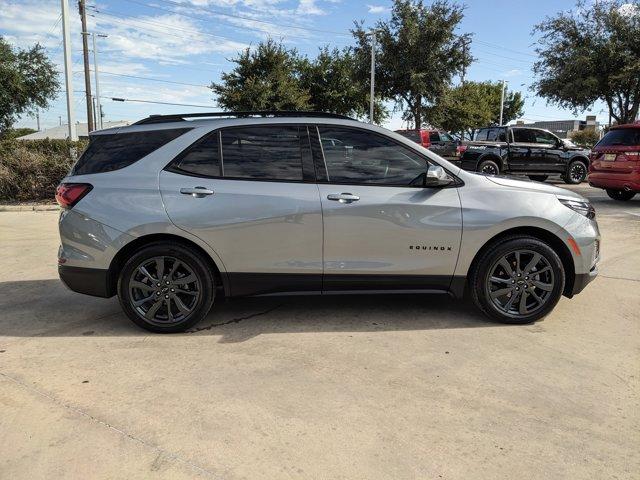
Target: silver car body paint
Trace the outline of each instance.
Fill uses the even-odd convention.
[[[593,273],[595,244],[600,239],[597,223],[564,206],[557,198],[585,199],[569,191],[540,183],[503,178],[492,178],[464,171],[413,142],[383,128],[350,120],[306,117],[288,118],[236,118],[188,121],[121,127],[118,131],[129,132],[190,127],[191,130],[129,166],[112,172],[67,177],[62,181],[90,183],[94,189],[71,210],[62,212],[60,219],[61,246],[59,255],[66,266],[108,269],[118,251],[134,239],[155,234],[168,234],[184,238],[200,246],[212,259],[221,272],[326,274],[466,276],[477,252],[496,235],[513,228],[535,227],[556,235],[571,251],[576,274]],[[342,185],[200,178],[163,170],[177,154],[211,131],[227,126],[293,124],[349,126],[382,134],[442,166],[463,183],[460,187],[430,188]],[[202,198],[179,194],[180,188],[209,187],[215,194]],[[327,200],[327,195],[337,193],[351,193],[360,197],[358,202],[346,204]],[[570,237],[580,248],[579,256],[571,247]],[[114,133],[112,128],[95,134]]]

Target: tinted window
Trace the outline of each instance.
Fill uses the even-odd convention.
[[[453,137],[446,133],[442,132],[441,131],[440,136],[441,140],[447,142],[451,142],[455,141]]]
[[[127,167],[191,129],[185,128],[138,132],[95,135],[90,137],[89,145],[75,165],[72,171],[73,175],[91,174],[111,171]]]
[[[486,141],[488,135],[489,129],[480,129],[475,135],[474,140],[477,141]]]
[[[617,129],[611,130],[598,142],[597,146],[640,146],[640,128],[628,128],[626,129]]]
[[[514,129],[513,131],[514,143],[536,143],[536,138],[535,131],[530,129]]]
[[[221,176],[218,143],[218,132],[215,132],[199,140],[181,156],[174,168],[196,175],[209,176]]]
[[[502,128],[498,129],[492,129],[488,131],[487,138],[488,141],[495,141],[506,142],[506,129]]]
[[[430,132],[429,133],[429,137],[431,142],[439,142],[441,139],[439,132],[432,131]]]
[[[288,180],[298,181],[303,179],[300,136],[298,127],[293,126],[270,126],[264,127],[253,126],[249,127],[226,129],[222,131],[223,172],[225,177],[253,179]]]
[[[338,127],[323,126],[319,128],[328,173],[329,181],[336,183],[359,183],[406,186],[411,185],[418,181],[427,168],[426,160],[410,150],[381,135],[361,130]],[[340,144],[328,145],[324,140],[329,138],[339,140]]]
[[[546,144],[555,145],[556,143],[556,137],[550,133],[539,130],[534,130],[535,140],[536,143],[541,144]]]

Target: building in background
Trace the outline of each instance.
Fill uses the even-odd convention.
[[[596,119],[596,115],[588,115],[585,120],[579,120],[575,119],[569,120],[539,121],[531,123],[526,123],[522,121],[517,121],[516,125],[526,126],[545,129],[550,131],[560,138],[570,138],[574,132],[580,131],[585,129],[600,130],[600,126]]]
[[[68,128],[66,124],[61,125],[36,132],[18,138],[15,140],[31,140],[54,139],[64,139],[68,138]],[[127,121],[112,121],[108,122],[106,120],[103,124],[104,129],[120,127],[130,125],[131,122]],[[77,123],[77,132],[80,139],[88,139],[88,128],[87,123]]]

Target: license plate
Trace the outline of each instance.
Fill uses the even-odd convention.
[[[615,154],[605,154],[604,156],[604,160],[607,161],[615,161],[617,155]]]

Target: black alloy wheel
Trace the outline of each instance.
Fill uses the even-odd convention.
[[[628,201],[632,199],[636,194],[635,192],[631,191],[618,190],[610,189],[606,189],[607,195],[611,198],[618,201]]]
[[[578,160],[573,160],[569,165],[566,173],[563,178],[566,184],[579,184],[583,182],[586,178],[588,173],[587,166],[583,162]]]
[[[498,164],[492,160],[483,160],[478,166],[477,171],[486,175],[499,175],[500,171]]]
[[[504,323],[521,324],[533,322],[547,315],[559,301],[565,286],[565,273],[563,264],[556,252],[546,243],[536,238],[525,235],[514,235],[497,241],[484,249],[470,273],[469,280],[473,300],[483,313],[492,319]]]
[[[206,316],[211,307],[214,297],[213,276],[204,258],[198,252],[179,244],[160,243],[151,245],[135,253],[127,262],[122,269],[118,283],[118,294],[122,308],[132,321],[147,330],[163,333],[170,333],[183,331],[194,325]]]

